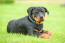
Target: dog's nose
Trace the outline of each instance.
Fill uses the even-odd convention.
[[[40,19],[43,19],[43,17],[40,17]]]

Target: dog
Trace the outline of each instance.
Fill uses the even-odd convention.
[[[49,11],[44,7],[31,7],[27,9],[28,16],[26,16],[23,18],[18,19],[14,19],[10,21],[9,22],[7,26],[7,32],[10,33],[21,33],[25,35],[34,35],[38,37],[40,36],[41,33],[42,35],[43,29],[43,24],[45,16],[45,13],[48,13],[49,15]]]

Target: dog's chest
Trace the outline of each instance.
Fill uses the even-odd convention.
[[[39,24],[41,25],[34,25],[34,28],[40,31],[41,29],[42,31],[43,25],[44,24]]]

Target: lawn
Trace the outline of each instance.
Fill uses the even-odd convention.
[[[59,4],[0,4],[0,43],[65,43],[65,7],[60,6]],[[7,33],[7,25],[10,20],[14,19],[18,19],[27,15],[27,8],[31,6],[38,6],[36,5],[41,6],[43,6],[47,8],[49,10],[50,14],[48,16],[46,13],[46,18],[44,24],[44,30],[50,30],[52,34],[52,38],[48,39],[46,39],[38,38],[34,36],[30,36],[26,35],[18,34]]]

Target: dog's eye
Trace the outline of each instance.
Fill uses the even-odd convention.
[[[41,12],[44,12],[42,9]]]
[[[43,12],[45,11],[40,11]]]
[[[38,13],[38,11],[34,12],[37,13]]]

